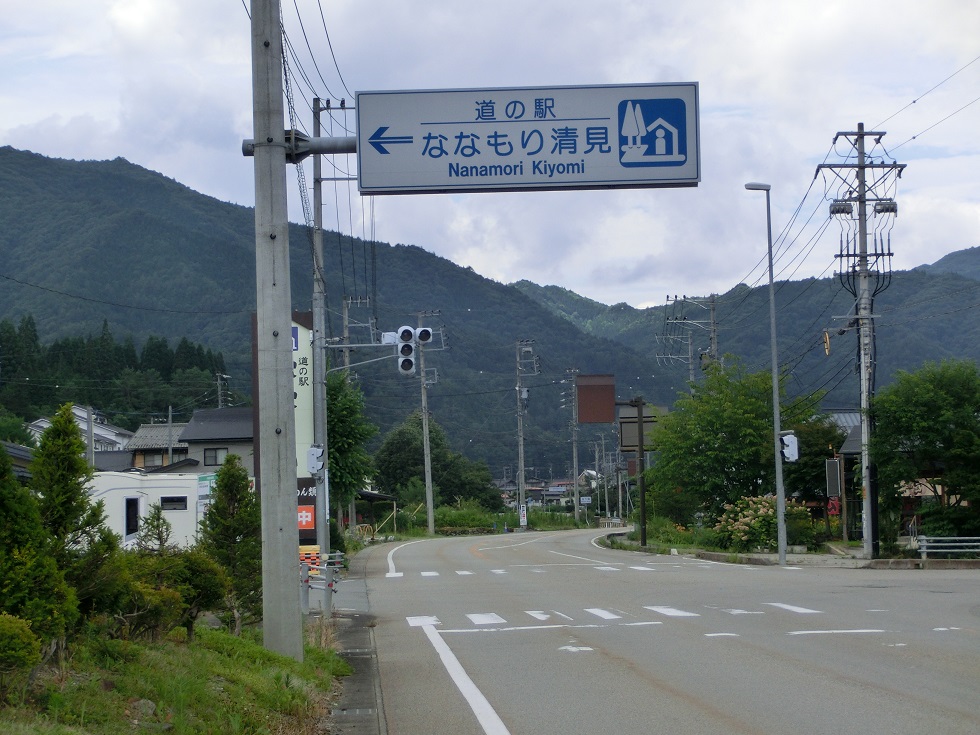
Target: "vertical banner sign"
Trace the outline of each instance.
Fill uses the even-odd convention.
[[[313,443],[313,398],[312,365],[313,350],[312,345],[312,330],[293,322],[292,327],[293,380],[297,468],[297,477],[302,478],[311,476],[308,470],[307,451]]]
[[[574,87],[360,92],[356,95],[358,182],[361,194],[379,194],[698,186],[700,179],[698,84],[693,83]]]

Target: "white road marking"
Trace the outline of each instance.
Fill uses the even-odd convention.
[[[423,629],[440,658],[447,671],[473,711],[486,735],[511,735],[509,731],[481,691],[475,685],[449,647],[442,638],[438,630],[430,625],[426,625]]]
[[[406,546],[417,543],[425,539],[420,539],[415,541],[411,541],[400,545],[392,549],[387,556],[388,570],[387,577],[399,577],[403,574],[396,571],[393,559],[395,552]]]
[[[558,650],[566,651],[571,652],[586,652],[593,651],[592,647],[582,646],[575,646],[567,645],[559,648]]]
[[[429,626],[441,624],[438,618],[434,616],[410,616],[405,618],[411,627],[419,627],[429,625]]]
[[[551,615],[543,611],[524,611],[529,615],[538,620],[545,621],[550,619]]]
[[[507,572],[506,570],[502,569],[494,569],[490,571],[495,574],[506,574]]]
[[[595,564],[604,564],[605,562],[601,560],[590,559],[590,558],[564,553],[552,550],[550,550],[550,553],[566,557],[577,559]]]
[[[723,611],[728,613],[732,615],[747,615],[756,614],[761,615],[765,614],[764,611],[749,611],[741,609],[723,609]]]
[[[629,568],[634,570],[645,571],[655,571],[649,567],[643,566],[630,566]]]
[[[458,570],[457,569],[456,574],[462,576],[468,575],[472,575],[475,574],[471,571],[462,570]]]
[[[666,616],[675,617],[698,617],[701,616],[697,613],[686,611],[671,607],[665,606],[643,606],[647,609]]]
[[[482,547],[478,549],[481,551],[487,550],[508,549],[524,545],[548,540],[556,534],[544,534],[542,535],[536,535],[532,538],[528,540],[515,543],[489,547]]]
[[[477,613],[465,615],[475,625],[489,625],[506,623],[506,620],[495,613]]]
[[[608,566],[599,566],[594,568],[597,570],[604,571],[620,571],[620,569],[616,567]]]
[[[606,620],[620,619],[621,616],[610,611],[599,608],[588,608],[584,611]]]
[[[859,634],[884,633],[888,631],[880,629],[836,629],[832,630],[818,630],[790,631],[786,635],[810,635],[833,634]]]
[[[704,637],[740,637],[740,635],[735,633],[706,633]]]
[[[432,577],[439,576],[439,572],[433,571],[422,571],[420,576],[427,577]]]
[[[800,614],[821,614],[821,611],[811,609],[782,603],[761,603],[764,604]]]

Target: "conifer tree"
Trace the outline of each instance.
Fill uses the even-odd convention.
[[[42,524],[36,500],[14,477],[11,463],[5,451],[0,446],[0,591],[0,612],[13,615],[28,622],[34,635],[40,640],[46,651],[52,650],[52,644],[61,640],[78,617],[77,600],[73,589],[66,583],[64,574],[48,551],[49,539]]]
[[[211,497],[211,503],[202,520],[199,547],[219,563],[227,573],[232,584],[226,602],[231,618],[230,623],[234,633],[238,635],[243,624],[258,622],[262,615],[262,587],[261,510],[259,500],[251,485],[248,475],[237,455],[228,454],[218,473]]]
[[[117,591],[119,582],[114,561],[119,549],[119,538],[105,526],[104,504],[101,500],[93,502],[87,490],[94,474],[84,458],[85,447],[80,430],[74,419],[71,404],[65,404],[56,413],[49,428],[43,433],[30,468],[31,473],[30,488],[37,499],[42,525],[51,538],[51,553],[59,568],[65,572],[66,579],[77,591],[81,612],[86,615],[109,604],[107,599]]]

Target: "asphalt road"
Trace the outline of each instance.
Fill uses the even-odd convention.
[[[355,577],[341,583],[360,610],[340,609],[339,614],[369,617],[382,705],[376,730],[394,735],[544,733],[668,733],[672,735],[854,733],[868,734],[980,733],[980,570],[890,570],[732,565],[676,556],[658,556],[600,548],[595,530],[438,539],[377,545],[358,554]]]

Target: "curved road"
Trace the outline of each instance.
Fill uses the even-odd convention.
[[[383,724],[391,735],[544,733],[801,734],[980,733],[980,572],[741,566],[607,549],[595,545],[598,530],[431,539],[374,546],[359,554],[371,614],[383,705]]]

